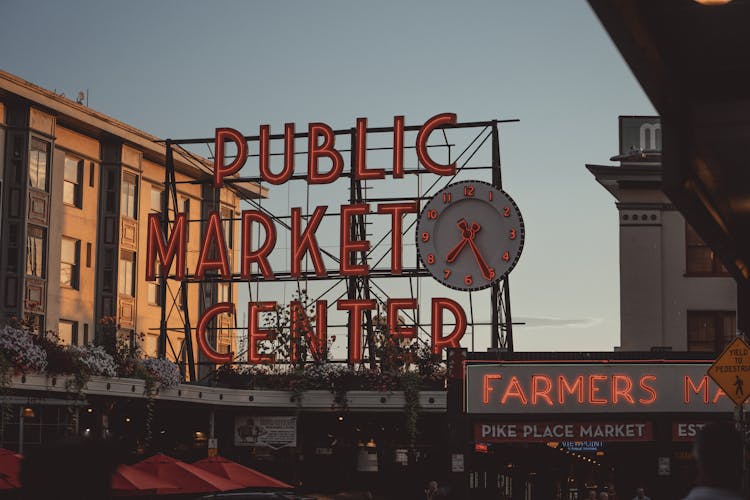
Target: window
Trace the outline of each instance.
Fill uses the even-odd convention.
[[[66,320],[60,319],[58,326],[58,335],[60,342],[64,345],[78,345],[78,323],[73,321]]]
[[[162,202],[164,194],[163,190],[157,189],[152,186],[150,196],[150,209],[151,213],[162,213]]]
[[[186,218],[185,233],[186,241],[189,241],[189,232],[190,224],[189,226],[190,214],[190,198],[182,198],[182,213],[184,213]]]
[[[29,226],[27,237],[26,260],[26,274],[30,276],[41,278],[45,278],[45,251],[46,247],[45,243],[46,235],[44,229],[34,226]]]
[[[723,349],[736,334],[736,313],[733,311],[687,311],[688,351],[720,353]]]
[[[29,330],[39,335],[41,332],[45,332],[44,325],[45,324],[43,315],[30,313],[26,313],[24,316],[24,323]]]
[[[160,278],[156,278],[158,279],[154,282],[148,282],[148,287],[147,291],[148,297],[148,303],[151,305],[161,305],[161,297],[159,292],[160,290]]]
[[[135,219],[137,215],[137,177],[133,174],[124,171],[122,175],[121,192],[121,215]]]
[[[82,185],[81,181],[82,177],[83,160],[66,155],[65,159],[64,172],[63,203],[74,206],[78,208],[82,208]]]
[[[234,221],[232,220],[233,216],[233,212],[231,208],[222,207],[221,209],[222,229],[228,249],[233,249],[233,225]]]
[[[133,297],[135,294],[135,253],[126,251],[122,251],[120,256],[118,282],[118,290],[120,295],[125,295]]]
[[[47,191],[47,176],[49,160],[49,143],[35,138],[31,139],[29,158],[29,186],[40,190]]]
[[[79,289],[80,247],[80,241],[71,238],[63,237],[61,247],[61,258],[60,285],[75,289]]]
[[[217,290],[217,302],[231,302],[231,283],[225,282],[221,282],[217,284],[218,289]]]
[[[712,250],[706,244],[689,224],[686,222],[685,228],[686,240],[686,273],[689,275],[714,276],[719,275],[728,275],[727,271]]]

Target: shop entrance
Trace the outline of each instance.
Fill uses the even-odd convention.
[[[468,474],[468,486],[471,492],[471,498],[521,500],[585,500],[591,492],[607,492],[610,500],[629,500],[637,487],[644,487],[648,491],[655,491],[659,485],[656,470],[657,456],[655,442],[627,443],[607,443],[599,441],[585,442],[510,443],[506,444],[477,444],[472,457],[472,466]]]

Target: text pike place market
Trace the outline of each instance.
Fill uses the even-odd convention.
[[[197,264],[192,276],[186,268],[187,216],[180,212],[171,225],[168,237],[164,234],[159,214],[150,214],[148,219],[146,280],[155,281],[157,256],[162,269],[170,270],[174,264],[173,277],[178,280],[202,280],[207,273],[218,273],[219,281],[233,279],[220,213],[215,211],[208,214]],[[405,214],[419,212],[418,202],[410,201],[393,203],[380,203],[373,207],[366,203],[348,204],[340,206],[340,262],[338,271],[341,277],[366,275],[371,271],[366,263],[356,263],[354,257],[357,252],[367,252],[371,245],[370,240],[353,238],[351,229],[355,217],[375,213],[390,218],[392,230],[390,271],[394,275],[402,275],[402,221]],[[249,281],[260,276],[251,274],[251,266],[256,264],[265,282],[276,279],[268,257],[275,248],[277,231],[273,219],[267,214],[258,210],[244,210],[241,215],[240,278]],[[317,206],[303,227],[302,207],[291,207],[290,237],[290,277],[302,277],[302,264],[308,256],[318,277],[328,276],[316,235],[328,207]],[[325,123],[310,123],[308,129],[307,166],[306,181],[310,184],[329,184],[340,178],[344,167],[343,157],[335,147],[335,131]],[[458,347],[467,325],[465,310],[456,302],[447,298],[432,298],[432,353],[440,353],[443,348]],[[215,133],[214,188],[223,188],[226,178],[240,171],[249,157],[247,140],[238,130],[220,127]],[[270,171],[270,126],[260,126],[258,161],[261,179],[275,185],[290,181],[294,172],[294,124],[285,124],[283,169],[277,173]],[[440,176],[453,176],[456,172],[456,163],[440,164],[430,157],[427,146],[429,137],[437,128],[457,124],[456,114],[444,113],[432,117],[419,128],[415,144],[418,161],[427,171]],[[248,362],[253,363],[274,362],[273,355],[259,353],[258,342],[269,338],[270,331],[259,328],[259,313],[274,310],[278,304],[274,301],[250,302],[248,314]],[[348,311],[352,319],[348,336],[350,362],[359,362],[362,339],[362,320],[365,311],[377,309],[376,300],[345,299],[337,301],[337,310]],[[234,312],[234,305],[228,301],[209,306],[200,316],[196,330],[196,342],[209,361],[217,363],[231,363],[234,354],[216,352],[205,339],[208,322],[220,314]],[[385,179],[386,169],[368,167],[366,161],[367,120],[359,117],[356,121],[353,173],[356,180]],[[415,310],[418,302],[411,298],[391,298],[386,305],[387,322],[390,334],[399,338],[414,338],[417,334],[416,326],[400,325],[397,320],[400,310]],[[292,338],[307,335],[313,350],[326,346],[327,301],[321,300],[316,303],[315,329],[292,327]],[[404,116],[395,116],[393,130],[393,163],[390,173],[394,180],[404,177]],[[291,302],[292,325],[309,324],[304,307],[298,302]],[[265,239],[256,249],[251,246],[251,228],[254,223],[263,227]],[[454,318],[452,331],[446,335],[443,329],[443,312],[449,312]],[[225,152],[227,142],[234,143],[237,153],[230,162],[226,163]],[[326,171],[321,170],[320,159],[329,167]]]

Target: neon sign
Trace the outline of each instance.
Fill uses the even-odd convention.
[[[209,273],[220,281],[232,281],[233,276],[220,213],[214,211],[209,213],[202,236],[197,263],[192,273],[186,268],[187,236],[187,216],[183,213],[177,214],[166,235],[162,229],[161,214],[149,214],[147,226],[146,281],[156,280],[157,261],[163,271],[178,280],[196,281],[204,279]],[[339,207],[339,264],[335,277],[366,276],[371,271],[367,262],[356,263],[354,255],[370,250],[371,242],[365,238],[355,238],[352,228],[355,218],[370,214],[388,218],[392,229],[390,270],[393,275],[401,275],[403,250],[402,223],[404,216],[419,212],[418,202],[384,202],[371,207],[368,203],[344,204]],[[268,214],[259,210],[243,210],[240,221],[239,277],[243,280],[274,281],[276,276],[269,259],[277,244],[276,224]],[[290,277],[301,277],[303,262],[309,257],[317,277],[329,277],[331,271],[326,268],[316,233],[329,207],[321,204],[308,216],[303,218],[302,207],[290,207]],[[343,175],[344,160],[335,143],[336,133],[326,123],[309,123],[307,131],[307,161],[305,179],[308,184],[329,184]],[[431,351],[438,355],[444,348],[458,347],[467,326],[466,314],[460,304],[451,299],[437,297],[431,299]],[[213,168],[213,187],[219,189],[245,166],[250,153],[247,139],[237,129],[219,128],[215,132],[215,158]],[[258,170],[263,181],[276,185],[292,180],[295,169],[295,124],[287,123],[284,127],[284,160],[280,170],[274,172],[270,163],[270,125],[261,125],[258,141]],[[428,140],[436,129],[457,124],[456,114],[444,113],[429,118],[419,129],[414,145],[419,164],[430,173],[440,176],[453,176],[457,169],[456,163],[442,164],[429,155]],[[362,343],[362,324],[365,313],[377,307],[375,300],[340,299],[335,309],[349,313],[349,362],[359,363]],[[248,362],[253,363],[274,363],[273,355],[259,353],[258,343],[269,338],[270,332],[260,327],[260,315],[277,307],[276,301],[248,303]],[[352,177],[361,180],[386,178],[386,169],[370,167],[366,163],[367,141],[367,118],[357,118],[354,134]],[[232,302],[221,302],[208,307],[200,316],[196,333],[198,347],[211,363],[232,362],[233,353],[218,353],[207,340],[207,328],[210,321],[221,313],[235,312]],[[389,334],[398,338],[416,337],[416,326],[400,325],[397,319],[401,310],[417,310],[416,299],[396,297],[388,300],[386,311]],[[301,330],[301,321],[292,322],[291,338],[308,335],[313,349],[325,345],[327,325],[326,319],[327,301],[319,300],[315,305],[317,312],[314,329]],[[404,116],[395,116],[393,123],[393,151],[391,175],[395,179],[404,178]],[[252,245],[251,236],[254,226],[260,226],[265,237],[258,245]],[[294,314],[305,315],[304,308],[292,303],[289,308]],[[236,151],[231,160],[227,152],[231,143]],[[259,274],[251,273],[252,265],[258,266]],[[443,331],[446,323],[453,325],[449,332]]]
[[[732,411],[733,404],[723,391],[705,373],[710,364],[696,363],[664,363],[642,364],[634,363],[619,363],[492,364],[486,363],[470,364],[466,366],[464,397],[466,412],[480,414],[503,413],[544,413],[561,411],[576,413],[624,412],[711,412]]]

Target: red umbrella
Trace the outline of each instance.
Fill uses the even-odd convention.
[[[118,467],[112,477],[112,494],[117,495],[153,494],[159,491],[165,493],[170,490],[176,493],[180,490],[176,485],[158,478],[134,467],[122,464]]]
[[[13,489],[21,488],[21,484],[19,476],[21,463],[23,456],[7,449],[0,448],[0,490]]]
[[[157,454],[136,464],[133,467],[167,482],[178,485],[177,489],[173,488],[156,488],[156,494],[189,493],[202,493],[240,489],[242,485],[226,479],[194,466],[162,454]]]
[[[242,487],[267,488],[276,488],[291,489],[295,487],[250,468],[244,466],[220,456],[215,456],[206,458],[194,463],[194,466],[202,469],[242,485]]]

